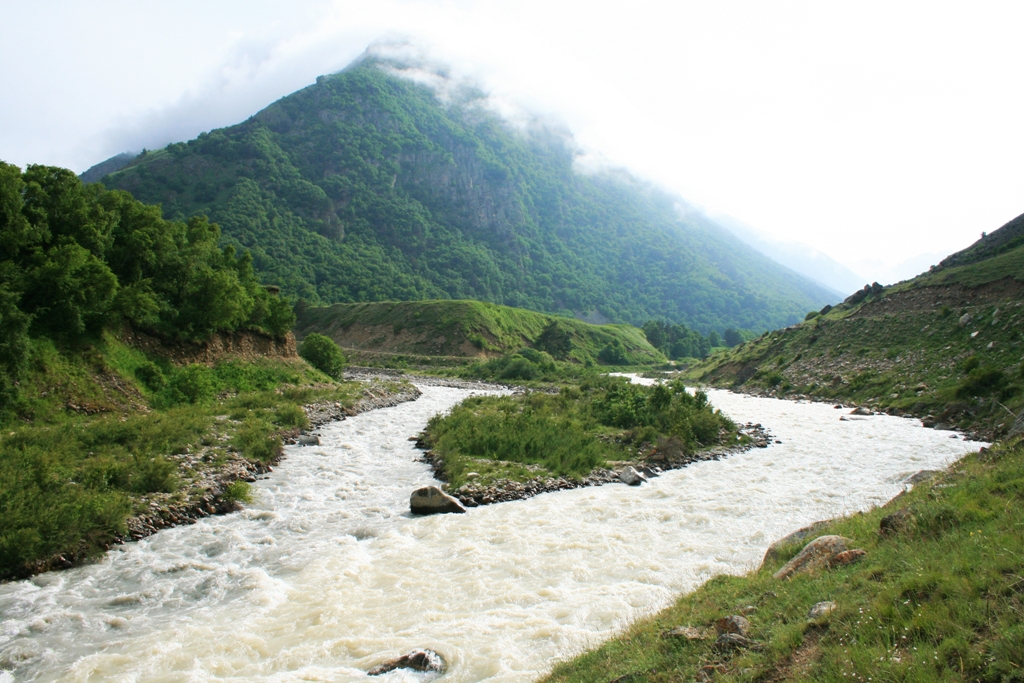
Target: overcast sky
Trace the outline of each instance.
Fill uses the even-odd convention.
[[[80,171],[120,151],[154,148],[243,120],[267,104],[347,64],[376,40],[407,37],[505,101],[565,122],[583,147],[714,212],[729,214],[777,238],[807,243],[868,276],[921,254],[951,253],[1024,211],[1024,60],[1019,45],[1024,3],[859,2],[678,2],[560,2],[556,0],[290,0],[63,2],[0,0],[0,159],[16,164],[47,163]]]

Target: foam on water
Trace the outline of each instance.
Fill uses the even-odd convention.
[[[410,491],[435,480],[407,437],[419,433],[428,418],[464,399],[468,391],[426,386],[418,401],[357,416],[321,429],[321,447],[293,447],[271,477],[256,484],[258,501],[242,512],[163,532],[111,552],[97,564],[0,586],[0,670],[0,681],[300,681],[423,681],[425,676],[402,670],[368,680],[367,668],[414,647],[434,648],[450,662],[446,681],[525,681],[537,678],[558,660],[605,639],[634,618],[668,604],[674,596],[721,572],[739,573],[755,566],[772,540],[813,521],[883,503],[901,490],[904,477],[918,470],[941,467],[977,447],[905,419],[883,416],[841,422],[832,406],[747,397],[720,391],[709,391],[713,403],[736,420],[762,422],[783,443],[668,473],[639,488],[614,485],[542,495],[529,500],[477,508],[464,515],[413,517],[407,512]]]

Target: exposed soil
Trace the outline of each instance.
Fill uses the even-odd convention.
[[[205,342],[174,342],[127,327],[122,334],[123,341],[148,353],[164,357],[179,365],[194,363],[210,364],[228,358],[246,360],[254,360],[262,358],[298,358],[296,339],[290,331],[283,339],[253,331],[218,332]]]

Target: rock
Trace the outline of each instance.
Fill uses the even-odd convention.
[[[843,409],[844,406],[841,404],[837,404],[833,406],[835,410],[836,409]]]
[[[826,616],[836,609],[837,606],[835,602],[831,601],[824,601],[816,604],[808,611],[808,620],[816,620]]]
[[[830,566],[833,559],[839,554],[848,550],[845,539],[837,535],[828,535],[819,537],[807,544],[801,552],[773,575],[774,579],[785,579],[797,573],[803,573]]]
[[[648,479],[660,476],[660,472],[647,466],[643,466],[638,469],[638,472],[643,476]]]
[[[670,637],[682,637],[688,640],[702,640],[708,637],[708,634],[706,630],[690,626],[679,626],[668,631],[663,635]]]
[[[466,479],[473,479],[477,478],[481,475],[480,474],[476,472],[470,472],[466,474]]]
[[[920,470],[905,480],[907,484],[916,485],[930,480],[940,475],[942,471],[938,470]]]
[[[428,649],[414,650],[399,657],[388,661],[374,667],[366,673],[371,676],[380,675],[401,668],[405,668],[423,672],[430,672],[443,673],[447,667],[443,658],[437,653]]]
[[[987,350],[993,350],[996,346],[996,342],[992,340],[986,347]]]
[[[715,642],[715,647],[720,650],[743,649],[750,649],[756,651],[762,650],[764,646],[746,637],[735,633],[726,633],[720,635]]]
[[[465,509],[457,499],[445,493],[439,488],[435,486],[428,486],[415,490],[410,496],[410,506],[412,513],[424,515],[440,513],[466,513]]]
[[[719,635],[730,633],[737,634],[745,636],[749,633],[750,623],[745,617],[737,615],[731,615],[719,619],[714,622],[715,629]]]
[[[645,481],[647,481],[646,477],[632,466],[628,466],[619,472],[619,479],[624,483],[631,486],[638,486]]]
[[[930,415],[928,415],[921,419],[922,427],[927,428],[933,428],[937,421],[935,417]]]
[[[932,428],[938,430],[947,430],[951,428],[947,423],[941,422],[936,422]]]
[[[860,560],[868,554],[862,549],[850,549],[836,554],[831,560],[830,565],[834,567],[851,564]]]
[[[306,446],[313,446],[320,445],[320,441],[318,435],[308,434],[304,434],[299,436],[297,441],[299,445]]]
[[[828,523],[828,521],[818,521],[806,527],[804,527],[780,539],[772,544],[767,550],[762,561],[762,565],[768,562],[778,559],[780,549],[784,547],[805,539],[813,534]]]
[[[872,411],[864,406],[859,406],[850,412],[851,415],[868,416],[872,415]]]
[[[965,313],[964,315],[959,318],[958,324],[960,327],[964,327],[968,325],[972,321],[972,317],[969,313]]]
[[[881,536],[886,537],[894,535],[907,528],[913,522],[913,515],[908,508],[901,508],[895,512],[885,516],[880,520],[879,527],[879,532]]]

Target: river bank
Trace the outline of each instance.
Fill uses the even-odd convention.
[[[113,549],[101,561],[0,586],[0,664],[20,683],[79,679],[188,680],[294,680],[317,678],[354,683],[366,680],[366,671],[410,649],[426,647],[441,654],[450,665],[444,679],[456,683],[525,683],[545,674],[555,662],[593,647],[720,574],[742,574],[758,564],[770,542],[814,521],[882,504],[902,489],[906,473],[941,467],[968,451],[967,443],[886,415],[840,423],[831,407],[712,394],[711,401],[739,421],[761,421],[783,443],[668,472],[639,487],[597,486],[474,509],[467,515],[410,516],[409,492],[436,481],[408,437],[419,432],[433,414],[448,410],[471,394],[468,390],[423,386],[420,399],[320,426],[318,446],[289,445],[271,477],[252,482],[254,500],[237,514],[209,516]]]
[[[105,552],[118,545],[141,540],[161,530],[195,523],[204,517],[226,514],[239,510],[241,501],[236,496],[233,486],[238,482],[250,484],[270,474],[285,456],[285,450],[279,450],[266,460],[253,459],[230,447],[223,449],[231,441],[223,428],[232,420],[228,415],[216,417],[217,426],[206,442],[165,456],[174,464],[180,478],[188,483],[187,489],[170,493],[151,493],[139,497],[138,505],[148,510],[130,517],[125,521],[126,533],[114,534],[98,544]],[[397,405],[418,398],[421,393],[415,386],[378,378],[365,380],[369,385],[362,390],[363,396],[347,406],[338,401],[322,401],[302,406],[310,425],[305,431],[297,428],[281,431],[280,436],[285,444],[296,444],[300,437],[320,427],[369,411]],[[10,578],[19,579],[56,569],[68,569],[95,558],[94,549],[83,539],[75,548],[27,565],[21,574]]]

